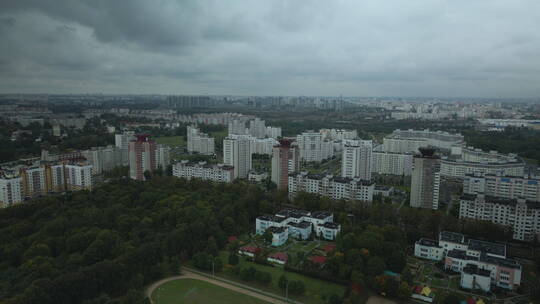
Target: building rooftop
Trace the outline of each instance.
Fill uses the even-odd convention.
[[[288,230],[287,229],[286,227],[277,227],[273,226],[266,229],[268,230],[272,233],[282,233]]]
[[[458,243],[464,244],[465,240],[465,236],[463,234],[459,233],[446,231],[442,231],[439,236],[439,240],[441,241],[445,241],[449,242]]]
[[[340,228],[340,224],[332,222],[327,222],[322,225],[322,226],[329,229],[338,229]]]
[[[438,246],[438,241],[432,239],[422,238],[416,242],[418,244],[423,246],[436,247],[440,248],[439,244]]]
[[[472,264],[468,264],[463,268],[463,272],[470,274],[478,275],[486,277],[490,277],[491,273],[489,270],[482,269],[477,267],[477,265]]]
[[[310,227],[311,225],[312,224],[306,221],[303,221],[299,223],[291,222],[287,225],[303,229],[306,229]]]
[[[484,241],[472,239],[469,239],[468,248],[470,250],[474,250],[486,253],[486,254],[495,255],[506,257],[506,245],[503,244]]]
[[[332,213],[324,211],[315,211],[317,212],[313,212],[310,217],[312,218],[319,219],[325,219],[333,215],[332,214]]]
[[[303,216],[309,216],[310,214],[310,212],[305,210],[295,209],[283,209],[276,213],[276,216],[284,217],[288,217],[299,218]]]

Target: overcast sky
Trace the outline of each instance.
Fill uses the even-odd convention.
[[[0,0],[0,93],[137,93],[269,95],[425,96],[516,97],[540,97],[540,0],[353,0],[349,1],[265,0],[238,1],[170,0]]]

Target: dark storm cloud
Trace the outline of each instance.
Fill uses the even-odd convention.
[[[350,95],[538,96],[540,79],[540,33],[540,4],[537,0],[449,1],[436,0],[390,1],[367,0],[363,1],[295,1],[291,0],[269,1],[140,0],[126,1],[84,0],[10,0],[0,2],[0,92],[103,92],[164,93]]]

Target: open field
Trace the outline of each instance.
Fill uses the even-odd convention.
[[[235,281],[258,288],[265,291],[280,295],[285,294],[278,286],[279,277],[283,274],[290,280],[301,280],[306,285],[306,291],[304,295],[300,296],[290,296],[291,298],[304,303],[324,303],[323,296],[335,294],[341,296],[345,290],[345,286],[313,278],[297,273],[285,271],[283,267],[277,266],[273,267],[271,266],[263,265],[248,261],[245,257],[240,257],[240,263],[241,267],[253,267],[259,271],[264,271],[270,273],[272,277],[272,281],[270,285],[266,286],[252,282],[245,282],[240,280],[237,276],[225,272],[218,274],[230,280]],[[220,256],[224,262],[228,260],[228,252],[221,252]]]
[[[183,136],[164,136],[162,137],[156,137],[155,140],[158,144],[163,144],[173,147],[185,146],[186,144]]]
[[[211,304],[215,303],[226,304],[267,304],[268,302],[246,295],[206,282],[199,280],[198,279],[179,279],[167,282],[161,285],[152,293],[151,297],[154,304]]]

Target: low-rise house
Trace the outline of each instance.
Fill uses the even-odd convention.
[[[243,246],[238,249],[238,254],[250,257],[255,257],[256,254],[262,250],[258,247],[252,246]]]
[[[277,253],[270,254],[267,258],[267,261],[271,263],[274,263],[282,265],[286,264],[288,260],[288,256],[287,253],[279,252]]]
[[[310,261],[314,264],[322,267],[325,263],[326,263],[327,259],[325,256],[321,256],[315,255],[317,256],[312,256],[310,259]]]

